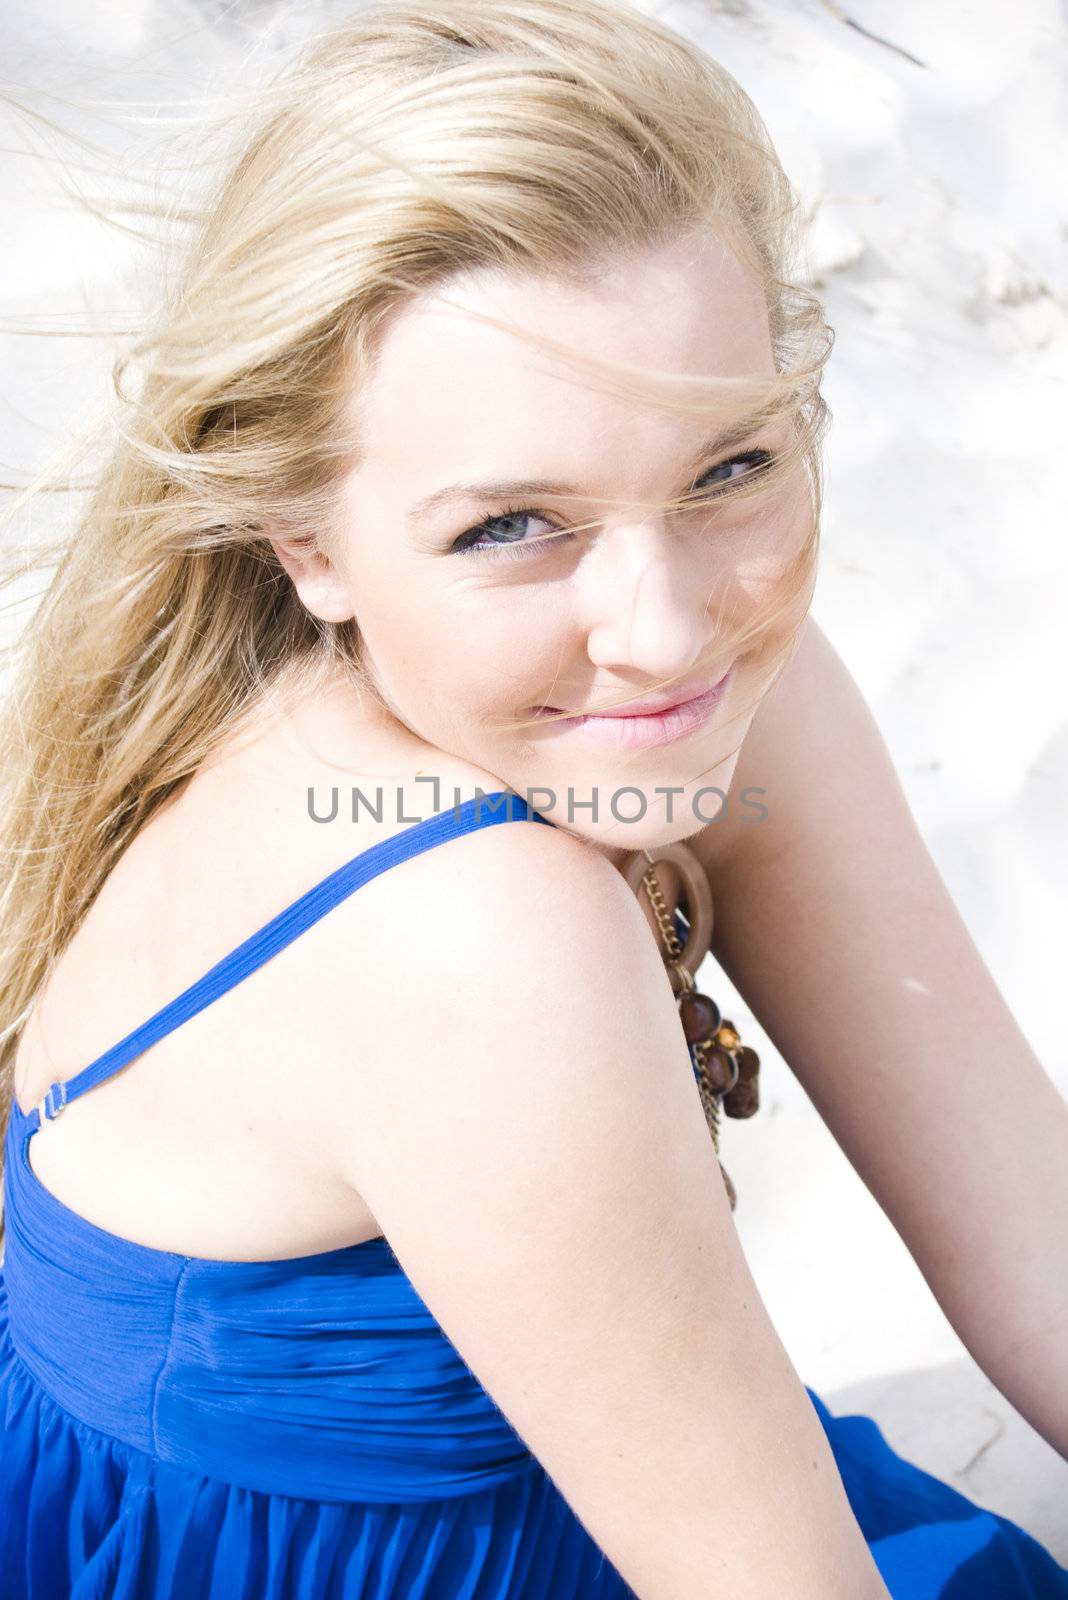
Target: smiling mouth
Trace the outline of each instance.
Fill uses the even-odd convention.
[[[633,704],[638,709],[633,709],[626,703],[600,711],[567,713],[564,708],[544,705],[532,708],[535,715],[560,716],[562,720],[583,721],[598,720],[641,720],[663,717],[673,711],[695,704],[724,686],[733,668],[729,668],[718,679],[669,702],[657,703],[644,702],[638,697]]]
[[[709,723],[733,682],[734,663],[717,683],[686,700],[652,711],[628,712],[623,708],[616,708],[609,714],[576,714],[552,717],[553,726],[565,734],[575,734],[607,747],[631,751],[646,750],[680,741],[697,733]],[[547,718],[552,716],[552,707],[536,708],[535,714]]]

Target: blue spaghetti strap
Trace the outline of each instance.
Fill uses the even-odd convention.
[[[391,867],[448,840],[486,826],[527,819],[555,826],[512,791],[500,790],[472,798],[403,829],[352,858],[285,908],[160,1010],[66,1082],[54,1082],[29,1116],[31,1131],[40,1126],[42,1118],[54,1120],[68,1103],[109,1077],[265,963],[358,888]]]

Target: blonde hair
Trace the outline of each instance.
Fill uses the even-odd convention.
[[[296,66],[262,92],[252,128],[200,217],[165,302],[116,366],[107,462],[71,536],[14,562],[5,582],[55,568],[28,624],[15,643],[0,727],[0,840],[5,870],[0,916],[0,1117],[9,1116],[15,1044],[37,995],[116,862],[148,819],[281,678],[308,686],[340,664],[362,682],[357,622],[324,623],[307,612],[275,556],[265,530],[329,548],[340,477],[361,459],[350,406],[390,312],[461,271],[484,268],[582,278],[606,250],[651,243],[686,228],[716,228],[765,289],[776,378],[680,380],[583,359],[577,364],[678,410],[731,400],[794,418],[792,457],[804,463],[813,498],[812,536],[787,576],[775,615],[808,609],[821,503],[819,446],[828,414],[818,386],[833,338],[817,298],[789,281],[800,239],[799,206],[758,113],[735,79],[700,49],[627,4],[603,0],[397,0],[368,8],[317,41]]]

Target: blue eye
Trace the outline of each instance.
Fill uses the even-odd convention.
[[[571,542],[576,535],[560,528],[546,515],[531,507],[507,506],[497,516],[487,519],[462,533],[451,548],[458,553],[491,554],[495,556],[520,557]],[[774,459],[772,453],[765,450],[753,450],[718,464],[701,477],[689,492],[692,496],[701,484],[711,483],[716,486],[736,481],[733,477],[715,477],[741,464],[750,470],[740,476],[752,476],[768,466]],[[524,539],[514,530],[529,519],[543,523],[555,529],[554,533],[531,539]],[[479,543],[483,537],[491,538],[499,532],[504,533],[501,542]],[[714,492],[705,498],[714,498]]]
[[[702,483],[713,478],[714,474],[741,464],[748,466],[751,470],[742,476],[751,476],[757,471],[769,465],[773,458],[772,454],[765,450],[754,450],[728,460],[714,467],[697,482]],[[721,480],[720,482],[732,480]]]
[[[463,533],[452,547],[458,551],[465,552],[518,554],[535,546],[541,547],[548,542],[548,535],[538,539],[522,541],[504,525],[511,524],[521,524],[528,520],[536,520],[555,527],[548,519],[532,508],[507,507],[500,514],[481,523]],[[480,544],[475,542],[481,535],[491,535],[499,531],[505,532],[503,542],[498,544]],[[574,536],[562,532],[551,536],[554,543]]]

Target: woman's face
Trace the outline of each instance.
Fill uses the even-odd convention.
[[[811,503],[800,473],[778,490],[714,510],[711,503],[665,513],[640,504],[705,492],[752,469],[744,453],[782,448],[792,424],[778,420],[720,449],[704,448],[738,416],[694,418],[596,390],[581,374],[507,333],[463,316],[465,306],[513,321],[592,354],[687,375],[772,375],[774,367],[763,295],[717,241],[688,239],[629,256],[610,257],[589,287],[482,272],[452,279],[443,298],[426,296],[397,311],[380,336],[374,373],[361,389],[357,411],[364,463],[343,481],[342,515],[328,561],[313,575],[286,561],[307,606],[330,621],[356,617],[372,682],[393,716],[427,743],[489,771],[559,825],[614,852],[690,836],[721,808],[715,792],[691,802],[700,788],[728,790],[741,741],[767,680],[767,642],[732,662],[718,644],[716,613],[739,620],[759,606],[811,531]],[[677,703],[729,674],[725,689],[704,717],[678,714],[671,727],[633,716],[515,727],[541,706],[578,713],[629,699]]]

